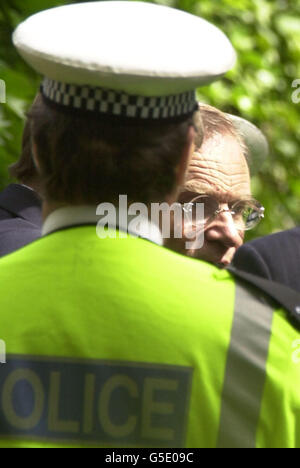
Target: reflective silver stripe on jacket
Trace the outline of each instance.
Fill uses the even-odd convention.
[[[236,298],[231,340],[228,353],[222,398],[219,433],[217,447],[222,448],[256,448],[256,435],[260,412],[266,375],[266,369],[271,333],[273,314],[273,309],[266,301],[263,296],[258,297],[257,290],[252,294],[252,288],[245,288],[237,283],[236,290]]]

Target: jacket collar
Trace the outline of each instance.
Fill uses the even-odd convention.
[[[41,207],[42,203],[39,197],[35,191],[26,186],[18,184],[11,184],[4,189],[0,194],[0,208],[10,213],[14,216],[22,218],[40,228],[42,224],[42,220]]]
[[[107,225],[107,219],[101,221],[101,216],[97,214],[97,207],[89,205],[84,206],[67,206],[56,210],[49,215],[45,221],[43,226],[42,233],[43,236],[47,235],[56,231],[83,225],[95,225],[95,227],[100,228]],[[138,226],[134,223],[132,223],[132,217],[128,216],[127,212],[116,208],[116,225],[111,227],[119,231],[127,233],[135,237],[141,237],[161,246],[163,245],[163,240],[161,232],[158,226],[145,217],[140,216]]]

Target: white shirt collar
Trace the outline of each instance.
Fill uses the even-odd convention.
[[[35,191],[34,190],[33,188],[29,186],[24,184],[19,184],[22,186],[26,188],[31,191]]]
[[[45,236],[55,231],[69,227],[87,224],[94,224],[98,226],[106,225],[106,220],[102,221],[100,216],[96,214],[96,207],[89,205],[84,205],[80,206],[67,206],[56,210],[47,217],[44,223],[42,231],[42,235]],[[140,222],[136,225],[131,223],[133,217],[128,216],[127,212],[120,209],[116,208],[116,230],[124,231],[135,237],[141,237],[161,246],[163,245],[163,238],[159,227],[147,218],[141,215],[139,215]]]

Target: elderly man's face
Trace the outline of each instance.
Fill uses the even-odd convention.
[[[212,195],[220,204],[220,209],[229,209],[234,202],[249,198],[251,193],[249,169],[240,144],[231,134],[215,135],[204,141],[201,149],[195,152],[189,165],[187,181],[184,190],[181,194],[180,203],[188,203],[199,194]],[[205,242],[203,248],[185,250],[186,238],[172,242],[168,246],[189,256],[194,257],[223,266],[230,264],[237,249],[243,244],[244,232],[235,225],[231,214],[226,211],[216,216],[214,220],[205,228],[204,236]],[[185,225],[184,229],[186,234],[191,227]]]

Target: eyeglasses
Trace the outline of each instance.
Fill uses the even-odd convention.
[[[238,230],[246,231],[252,229],[258,225],[261,220],[265,217],[265,209],[257,200],[253,199],[242,200],[228,205],[228,209],[223,209],[218,201],[214,197],[207,195],[199,195],[187,203],[182,204],[184,212],[187,214],[188,221],[190,221],[193,226],[199,229],[208,226],[216,217],[222,213],[227,213],[231,214],[234,223]]]

